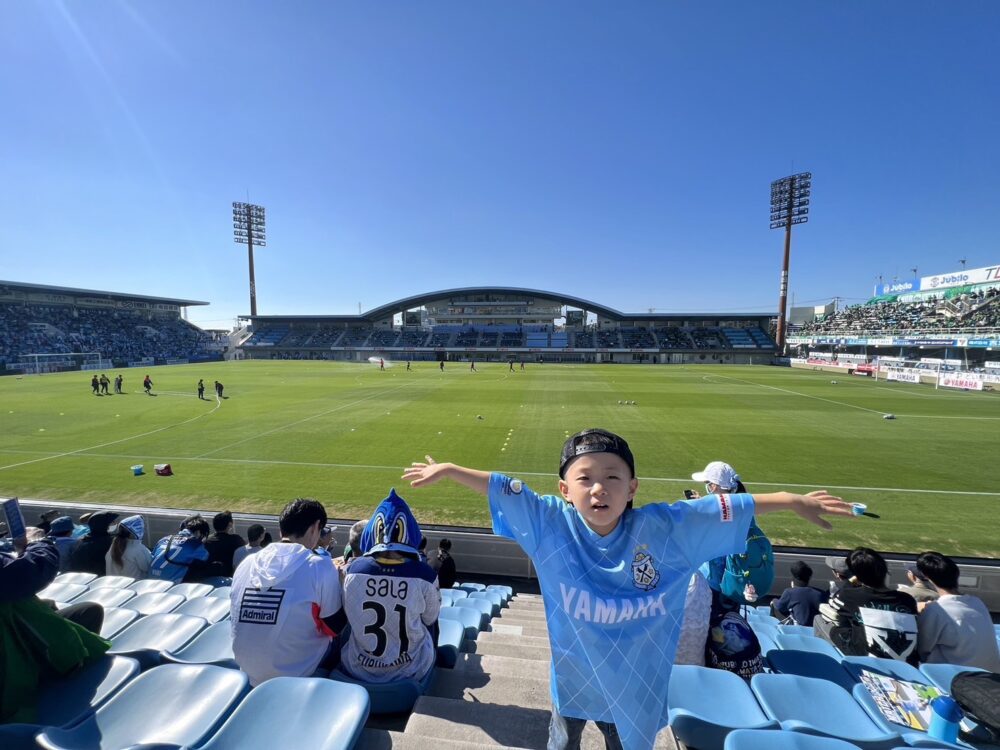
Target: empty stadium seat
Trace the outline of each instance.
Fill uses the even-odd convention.
[[[124,603],[132,599],[136,596],[136,592],[128,589],[107,587],[103,588],[90,589],[75,599],[73,603],[78,603],[87,601],[99,604],[104,608],[119,607]]]
[[[457,662],[458,656],[462,649],[465,629],[461,623],[447,619],[438,619],[439,632],[436,663],[438,667],[453,668]]]
[[[174,587],[174,583],[170,581],[157,579],[143,579],[128,585],[127,588],[139,594],[158,593],[163,593]]]
[[[924,681],[933,685],[943,692],[951,694],[951,684],[955,676],[964,672],[976,672],[985,671],[975,667],[950,664],[921,664],[920,670],[926,678]]]
[[[499,616],[503,603],[503,598],[501,594],[497,592],[483,591],[475,591],[470,593],[468,598],[473,599],[478,599],[489,602],[491,606],[491,617]]]
[[[64,583],[59,583],[53,582],[36,594],[40,599],[49,600],[59,604],[64,604],[72,602],[88,590],[87,586],[82,584]]]
[[[199,583],[207,584],[215,589],[231,586],[233,578],[225,576],[213,576],[207,578],[201,579]]]
[[[106,639],[111,639],[141,616],[136,610],[113,607],[105,607],[104,614],[100,635]]]
[[[465,590],[469,592],[476,591],[482,591],[486,590],[486,586],[484,584],[472,582],[464,582],[455,584],[454,588],[459,588]]]
[[[898,733],[886,732],[874,722],[849,693],[833,682],[790,674],[756,674],[751,679],[751,688],[767,716],[780,722],[781,730],[838,738],[852,743],[865,750],[886,750],[904,744]]]
[[[780,650],[767,651],[766,659],[773,672],[779,673],[794,674],[802,676],[824,679],[839,685],[847,691],[851,691],[856,683],[855,679],[844,669],[840,662],[824,654],[814,652],[794,650]]]
[[[207,595],[211,597],[223,598],[229,601],[231,592],[231,586],[226,585],[217,587]]]
[[[162,653],[163,660],[175,663],[198,664],[210,664],[230,668],[239,669],[233,654],[231,624],[228,622],[217,622],[199,633],[195,638],[179,649]]]
[[[360,686],[319,678],[278,677],[266,681],[252,690],[226,722],[200,750],[245,750],[249,748],[283,748],[289,745],[289,727],[294,727],[294,746],[311,750],[350,750],[356,744],[369,713],[369,696]]]
[[[357,680],[338,669],[333,670],[328,677],[332,680],[361,687],[367,691],[370,703],[370,712],[375,715],[398,713],[411,711],[418,698],[425,693],[434,675],[433,666],[424,679],[419,681],[410,679],[384,683],[365,683]]]
[[[773,637],[780,649],[808,651],[825,654],[835,660],[840,660],[844,657],[831,643],[821,638],[810,635],[787,634],[779,632]]]
[[[456,594],[456,590],[450,589],[443,589],[440,591],[442,603],[442,606],[450,607],[458,597]],[[462,594],[467,594],[463,590]]]
[[[480,631],[482,622],[482,613],[477,609],[472,609],[461,607],[449,607],[441,609],[439,616],[439,621],[445,621],[450,620],[458,623],[464,628],[464,639],[470,641],[476,640]]]
[[[67,572],[59,575],[54,579],[53,583],[69,583],[83,585],[88,585],[98,578],[96,574],[85,572]]]
[[[144,616],[171,612],[186,601],[183,596],[166,593],[143,593],[123,603],[121,608],[133,609]]]
[[[230,603],[228,599],[205,596],[201,596],[186,601],[173,611],[180,614],[186,614],[201,617],[211,623],[215,623],[227,619],[230,613]]]
[[[767,631],[759,630],[761,631],[755,630],[755,635],[757,636],[761,649],[761,653],[765,655],[774,650],[780,650],[773,638]]]
[[[842,665],[859,683],[861,679],[861,671],[865,670],[911,682],[927,684],[928,680],[920,670],[905,662],[901,661],[870,656],[848,656],[842,658]]]
[[[514,595],[513,589],[509,586],[501,585],[488,585],[485,591],[495,591],[502,594],[504,605],[506,605]]]
[[[12,724],[0,725],[0,746],[6,750],[29,750],[36,747],[34,736],[46,726],[70,728],[82,722],[88,714],[102,705],[126,684],[139,674],[139,663],[133,659],[120,656],[107,656],[67,677],[53,680],[45,683],[38,694],[36,724]]]
[[[479,630],[484,630],[489,623],[492,616],[493,606],[491,602],[481,599],[466,598],[455,601],[453,608],[466,608],[477,611],[481,614]]]
[[[678,665],[673,668],[668,689],[669,724],[677,738],[686,746],[698,750],[720,750],[729,732],[737,729],[778,729],[778,722],[768,718],[761,709],[745,681],[737,675],[728,671],[688,665]]]
[[[178,650],[192,639],[207,626],[207,622],[199,617],[172,613],[151,615],[139,619],[113,638],[109,654],[130,656],[138,660],[144,669],[159,664],[162,652]]]
[[[169,593],[184,596],[186,600],[206,596],[214,590],[212,586],[204,583],[182,583],[176,585],[169,589]]]
[[[724,750],[857,750],[857,746],[842,740],[793,732],[775,732],[755,730],[737,730],[730,733],[726,738]]]
[[[135,579],[127,576],[103,576],[97,578],[91,582],[89,587],[91,590],[99,588],[126,588],[135,582]]]
[[[787,624],[781,624],[777,626],[777,632],[785,634],[794,634],[815,637],[813,627],[807,626]]]
[[[195,746],[213,731],[229,714],[248,689],[248,678],[242,672],[213,666],[191,665],[165,665],[152,669],[137,677],[78,725],[65,729],[47,728],[37,737],[38,746],[50,750],[117,750],[143,745]]]

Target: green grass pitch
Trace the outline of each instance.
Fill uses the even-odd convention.
[[[410,373],[399,362],[383,373],[371,364],[257,361],[151,368],[155,398],[141,391],[142,369],[124,370],[126,395],[96,397],[90,393],[90,372],[0,379],[0,494],[34,498],[276,513],[291,498],[308,495],[324,501],[332,518],[364,518],[394,485],[411,504],[422,523],[488,526],[486,502],[459,486],[448,484],[417,490],[402,486],[401,468],[424,456],[518,475],[540,492],[556,492],[558,454],[566,435],[596,425],[621,433],[632,445],[640,478],[639,503],[675,499],[697,484],[686,478],[712,460],[727,460],[737,468],[751,491],[829,489],[848,500],[864,502],[882,519],[840,519],[828,534],[786,513],[763,518],[762,526],[778,544],[844,548],[863,543],[883,550],[912,551],[934,548],[954,555],[999,558],[996,515],[1000,492],[993,484],[1000,447],[1000,398],[997,394],[950,391],[810,371],[762,367],[614,366],[528,365],[525,372],[508,373],[506,364],[449,364],[442,374],[435,363],[418,363]],[[170,462],[174,477],[155,477],[152,464]],[[212,400],[195,398],[197,378],[205,378]],[[227,398],[218,405],[210,383],[222,380]],[[144,463],[147,475],[133,477],[130,466]]]

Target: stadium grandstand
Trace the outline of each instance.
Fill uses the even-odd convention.
[[[203,331],[185,320],[181,313],[191,306],[208,304],[207,302],[4,281],[0,281],[0,371],[6,374],[169,364],[222,359],[225,335]]]
[[[773,362],[776,344],[768,332],[774,318],[774,313],[721,314],[717,313],[679,314],[625,313],[594,302],[553,292],[505,287],[471,287],[427,293],[391,302],[358,315],[324,316],[258,316],[251,319],[253,334],[241,346],[249,359],[320,359],[362,361],[373,355],[397,359],[567,362],[582,363],[702,363],[764,364]]]

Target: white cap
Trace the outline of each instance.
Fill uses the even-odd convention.
[[[721,461],[715,461],[708,464],[703,471],[691,474],[693,480],[714,484],[725,490],[735,490],[741,479],[731,465]]]

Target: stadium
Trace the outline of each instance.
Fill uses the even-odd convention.
[[[205,302],[0,281],[0,398],[7,427],[0,441],[0,495],[18,498],[29,526],[55,513],[76,517],[96,509],[142,514],[149,548],[191,514],[231,509],[239,535],[256,523],[276,531],[278,511],[293,497],[317,497],[334,520],[333,545],[344,547],[352,522],[365,518],[393,486],[407,498],[431,546],[449,537],[461,582],[443,592],[436,667],[422,680],[363,686],[344,679],[267,681],[250,691],[229,641],[229,578],[179,584],[67,571],[39,594],[63,609],[102,603],[111,655],[67,683],[46,688],[36,723],[0,727],[3,747],[123,747],[141,740],[166,746],[251,747],[265,738],[282,747],[275,725],[288,721],[316,727],[307,744],[329,748],[542,747],[549,730],[549,634],[535,567],[513,540],[490,534],[489,510],[461,486],[410,489],[400,478],[403,468],[425,455],[522,477],[540,491],[554,491],[557,452],[568,435],[597,423],[627,437],[637,457],[638,505],[678,498],[710,459],[736,460],[752,491],[825,489],[868,507],[878,520],[838,519],[828,534],[785,512],[760,521],[776,550],[772,597],[789,583],[791,563],[806,560],[826,587],[828,557],[861,544],[885,552],[894,584],[905,582],[904,568],[927,546],[943,550],[961,563],[963,589],[1000,611],[1000,549],[994,524],[979,521],[997,494],[967,467],[994,463],[998,442],[1000,363],[990,358],[1000,343],[1000,284],[995,267],[912,280],[906,289],[884,288],[863,305],[792,310],[787,357],[774,342],[774,313],[633,314],[559,292],[505,287],[469,287],[417,294],[355,315],[249,316],[231,330],[203,330],[185,321],[186,308]],[[743,608],[769,666],[751,686],[716,683],[703,667],[674,667],[670,726],[659,733],[655,747],[730,748],[732,730],[766,727],[784,715],[857,748],[902,739],[862,686],[861,666],[894,679],[936,685],[946,693],[960,668],[846,656],[802,626],[781,624],[768,606]],[[205,701],[150,700],[181,681],[205,692]],[[91,377],[106,373],[123,377],[122,393],[87,387]],[[711,696],[721,689],[744,718],[713,709]],[[832,702],[841,713],[835,726],[808,707]],[[336,705],[336,727],[315,726],[315,712]],[[195,393],[198,380],[225,384],[213,399]],[[582,746],[604,746],[599,732],[588,725]],[[942,443],[962,462],[941,461]],[[971,735],[970,746],[989,747],[984,735]],[[154,385],[147,394],[138,386],[146,375]],[[171,477],[150,470],[169,464]]]

